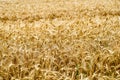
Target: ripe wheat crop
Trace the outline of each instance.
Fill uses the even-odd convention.
[[[120,0],[0,0],[0,80],[120,80]]]

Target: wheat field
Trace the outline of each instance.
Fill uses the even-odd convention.
[[[120,0],[0,0],[0,80],[120,80]]]

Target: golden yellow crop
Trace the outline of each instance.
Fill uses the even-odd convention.
[[[0,0],[0,80],[119,80],[120,78],[120,0]]]

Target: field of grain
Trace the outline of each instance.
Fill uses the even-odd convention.
[[[120,0],[0,0],[0,80],[120,80]]]

